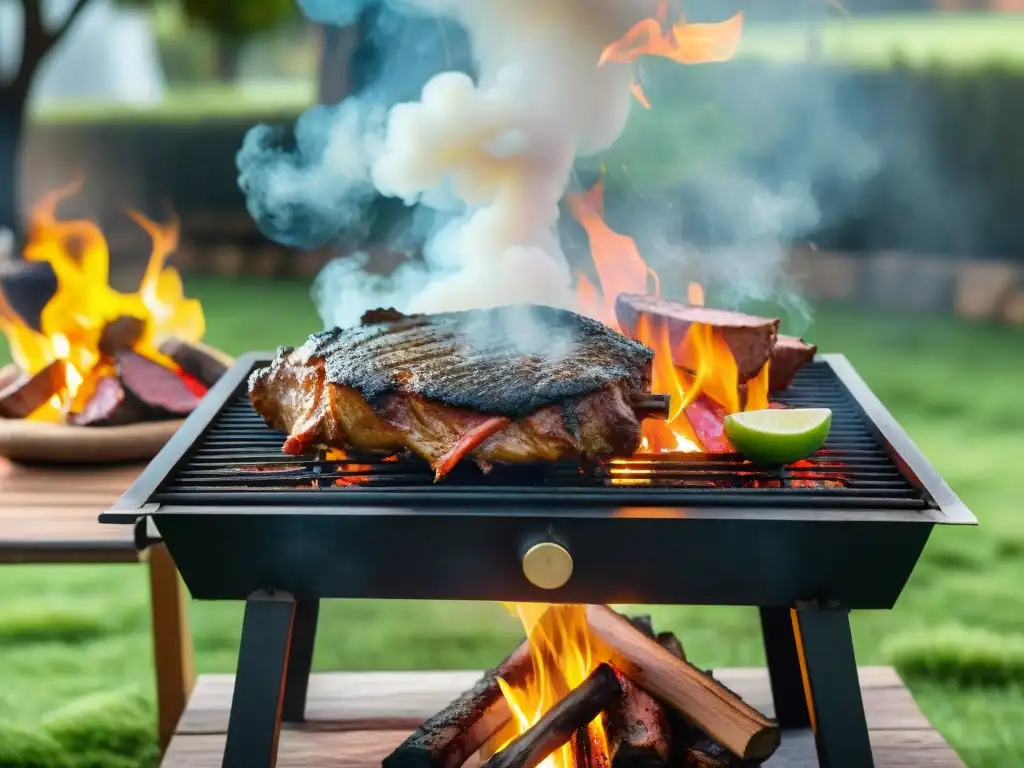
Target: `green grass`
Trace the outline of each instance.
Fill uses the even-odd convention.
[[[897,60],[914,65],[941,64],[964,67],[995,63],[1016,64],[1024,61],[1024,15],[979,13],[849,16],[829,19],[817,25],[821,57],[825,61],[864,67],[887,67]],[[166,100],[150,107],[135,108],[94,101],[67,101],[35,108],[32,118],[41,124],[133,120],[183,122],[230,117],[256,117],[294,114],[315,102],[314,80],[295,79],[278,81],[177,85],[169,89]],[[737,58],[776,61],[798,61],[807,57],[810,26],[801,23],[747,23]]]
[[[863,66],[887,66],[897,59],[915,65],[942,64],[960,66],[970,66],[992,63],[1018,63],[1024,60],[1024,16],[1016,14],[953,14],[923,13],[914,15],[892,15],[848,16],[830,19],[817,26],[821,57],[827,61],[848,63]],[[744,58],[790,61],[802,59],[807,55],[810,26],[791,23],[751,23],[746,26],[738,55]]]
[[[821,312],[808,336],[826,351],[844,351],[980,520],[979,528],[937,530],[894,611],[855,614],[853,627],[861,664],[897,663],[923,709],[972,768],[1024,767],[1024,528],[1019,489],[1024,410],[1020,405],[1020,383],[1024,378],[1024,335],[1012,329],[953,321],[885,317],[834,309]],[[62,754],[71,766],[113,767],[151,765],[152,666],[147,587],[142,569],[129,566],[6,566],[0,574],[0,767],[57,768]],[[518,626],[497,604],[339,601],[325,604],[315,662],[317,669],[475,668],[494,663],[516,640]],[[319,325],[303,284],[279,281],[193,279],[187,288],[205,302],[209,323],[208,341],[233,352],[297,342]],[[652,610],[659,625],[679,632],[696,662],[710,667],[764,663],[754,612],[738,608],[659,607]],[[236,656],[242,606],[233,603],[192,605],[191,614],[199,672],[232,671]],[[25,756],[19,762],[5,761],[5,749]],[[127,762],[105,756],[113,754],[135,755]]]

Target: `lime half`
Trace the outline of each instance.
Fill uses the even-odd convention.
[[[808,458],[823,446],[829,434],[832,412],[825,408],[807,408],[803,409],[772,409],[751,411],[729,415],[724,420],[725,433],[736,450],[751,460],[772,464],[787,464]]]

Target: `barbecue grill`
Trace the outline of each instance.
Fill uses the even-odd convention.
[[[776,400],[792,407],[832,408],[832,429],[825,447],[808,461],[782,469],[757,466],[732,455],[668,454],[611,461],[599,466],[498,467],[487,476],[466,461],[439,485],[421,459],[290,457],[279,452],[285,437],[268,428],[249,406],[245,383],[250,372],[270,362],[272,353],[256,353],[240,358],[101,522],[135,525],[139,542],[156,535],[164,540],[194,598],[247,600],[225,753],[224,768],[271,768],[281,721],[302,721],[320,598],[466,599],[564,603],[733,604],[759,607],[777,718],[782,729],[813,729],[818,765],[834,768],[869,768],[872,764],[848,617],[848,610],[892,608],[936,524],[974,524],[976,520],[926,460],[842,355],[819,355]],[[558,563],[559,578],[536,574],[538,546]],[[791,764],[781,751],[768,765]],[[802,764],[815,765],[813,753]]]

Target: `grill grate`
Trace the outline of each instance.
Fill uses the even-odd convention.
[[[337,507],[363,505],[556,503],[562,506],[580,505],[747,506],[913,510],[934,506],[901,473],[875,436],[860,406],[827,363],[819,362],[804,366],[789,389],[774,399],[791,407],[829,407],[833,413],[831,433],[824,449],[807,461],[781,469],[758,466],[733,455],[673,454],[615,460],[602,465],[582,468],[574,464],[496,468],[486,476],[471,462],[462,462],[441,484],[434,484],[432,470],[419,458],[335,458],[286,456],[280,452],[285,437],[268,428],[250,406],[244,385],[230,399],[183,461],[160,485],[151,501],[169,504],[323,505]]]

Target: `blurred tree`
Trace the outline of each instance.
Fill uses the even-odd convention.
[[[5,81],[0,80],[0,228],[14,232],[16,243],[20,242],[21,226],[18,208],[20,149],[24,126],[24,120],[30,87],[40,65],[48,53],[71,26],[90,0],[75,0],[63,20],[50,28],[43,20],[43,0],[21,0],[22,20],[22,53],[11,77]]]
[[[210,31],[216,37],[218,54],[217,67],[219,78],[228,82],[236,80],[242,50],[245,44],[258,34],[299,16],[295,0],[181,0],[182,8],[190,21]]]
[[[60,22],[49,26],[44,21],[44,0],[20,0],[23,44],[21,58],[12,75],[5,81],[0,76],[0,231],[6,229],[14,232],[16,243],[21,243],[22,231],[18,202],[20,166],[20,151],[29,92],[37,71],[47,55],[73,24],[91,0],[73,0],[68,11]],[[189,20],[210,30],[221,43],[220,64],[221,76],[234,78],[242,46],[255,35],[298,15],[295,0],[180,0]],[[155,0],[120,0],[128,6],[151,6]]]

